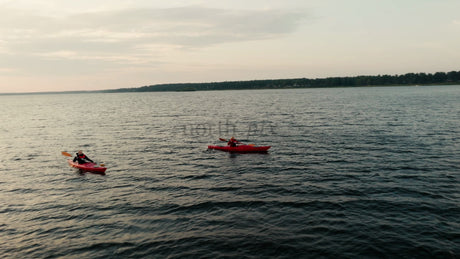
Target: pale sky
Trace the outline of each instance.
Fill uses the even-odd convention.
[[[0,93],[113,89],[165,83],[207,82],[291,78],[320,78],[324,77],[389,74],[402,74],[413,72],[460,71],[460,0],[169,0],[71,0],[0,0]]]

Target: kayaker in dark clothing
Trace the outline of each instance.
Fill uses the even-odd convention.
[[[76,155],[73,160],[73,162],[79,161],[77,162],[80,164],[82,164],[90,162],[94,163],[94,161],[92,160],[81,151],[83,150],[79,150],[76,154]]]
[[[241,142],[237,141],[234,137],[230,137],[232,138],[228,141],[227,145],[231,147],[235,147]]]

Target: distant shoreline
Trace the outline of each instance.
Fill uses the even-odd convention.
[[[42,92],[18,93],[0,93],[0,95],[16,95],[39,94],[71,94],[94,93],[116,93],[139,92],[179,92],[202,91],[239,90],[288,89],[319,88],[366,87],[401,86],[417,86],[440,85],[460,85],[460,71],[453,71],[449,72],[437,72],[433,74],[421,73],[409,73],[402,75],[388,75],[366,76],[342,77],[334,77],[310,79],[306,78],[282,79],[251,80],[245,81],[225,81],[221,82],[160,84],[131,88],[124,88],[104,90],[84,91],[64,91]]]

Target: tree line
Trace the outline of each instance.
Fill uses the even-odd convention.
[[[126,88],[111,90],[106,90],[102,92],[141,92],[164,91],[193,91],[216,90],[231,90],[254,89],[273,89],[296,88],[310,88],[333,87],[356,87],[365,86],[420,85],[449,84],[460,84],[460,71],[451,71],[451,72],[421,73],[409,73],[402,75],[388,75],[366,76],[342,77],[334,77],[310,79],[306,78],[288,79],[255,80],[249,81],[230,81],[220,82],[198,83],[189,83],[161,84],[138,87],[139,88]]]

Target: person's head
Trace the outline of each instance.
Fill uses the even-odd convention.
[[[231,140],[235,140],[235,139],[232,135]]]
[[[83,155],[83,154],[82,150],[79,150],[78,153],[78,155]]]

